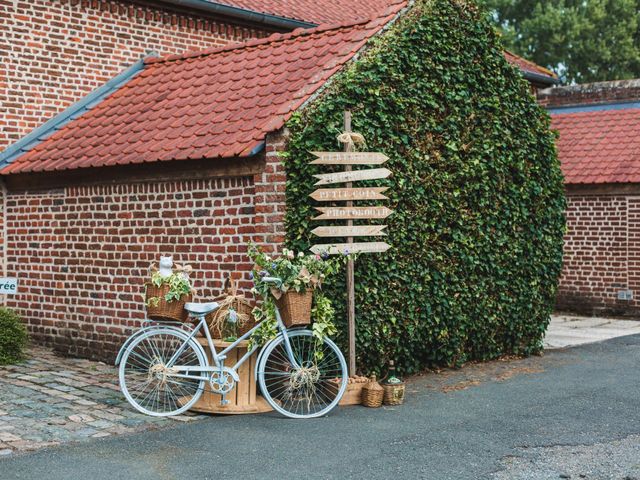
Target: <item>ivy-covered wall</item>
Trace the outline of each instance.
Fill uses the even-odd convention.
[[[359,367],[366,373],[383,367],[389,359],[395,359],[403,373],[413,372],[432,365],[458,365],[470,360],[485,360],[508,354],[531,354],[539,351],[554,300],[561,263],[565,204],[562,178],[547,114],[536,103],[520,73],[505,61],[499,39],[475,5],[465,0],[418,0],[411,10],[372,43],[367,51],[334,79],[329,87],[311,104],[289,122],[291,135],[285,160],[288,178],[286,222],[289,246],[297,250],[322,241],[309,232],[321,222],[311,220],[315,213],[309,194],[314,190],[312,174],[330,171],[331,167],[310,166],[310,150],[340,150],[335,137],[342,130],[343,110],[352,110],[354,130],[365,135],[368,151],[382,151],[391,158],[385,166],[394,172],[392,179],[370,183],[390,185],[388,206],[396,211],[386,222],[392,249],[383,254],[363,254],[356,261],[357,358]],[[325,288],[336,302],[342,346],[346,345],[344,275]]]

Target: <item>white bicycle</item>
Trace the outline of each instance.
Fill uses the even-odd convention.
[[[228,352],[250,336],[261,324],[256,326],[219,353],[216,350],[204,317],[218,308],[218,303],[186,303],[185,308],[197,321],[194,329],[183,324],[151,322],[128,338],[119,353],[115,363],[119,366],[119,379],[122,392],[131,405],[141,412],[153,416],[168,416],[181,414],[193,406],[201,395],[207,382],[213,392],[220,394],[222,404],[227,403],[225,396],[240,380],[236,371],[259,347],[252,348],[233,366],[227,367],[224,363]],[[310,330],[297,328],[286,329],[276,306],[277,336],[263,347],[258,356],[255,374],[263,396],[274,410],[290,418],[313,418],[326,415],[338,404],[346,389],[348,381],[347,366],[343,355],[334,342],[326,337],[320,344]],[[194,338],[200,332],[204,333],[215,365],[210,365],[203,348]],[[265,277],[263,281],[279,286],[281,279]]]

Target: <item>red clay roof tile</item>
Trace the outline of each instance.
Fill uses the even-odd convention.
[[[224,0],[217,2],[231,6],[267,14],[319,24],[343,22],[370,16],[372,12],[378,12],[389,6],[391,2],[387,0],[351,0],[347,2],[340,0]]]
[[[335,73],[407,3],[403,0],[376,0],[356,2],[347,9],[342,3],[320,0],[298,9],[304,3],[289,1],[254,2],[242,0],[247,8],[271,5],[291,9],[291,18],[305,19],[296,15],[310,12],[316,7],[317,21],[338,20],[344,23],[307,30],[298,29],[288,34],[276,34],[239,45],[229,45],[204,51],[147,59],[144,70],[96,106],[2,169],[1,174],[59,170],[144,162],[242,156],[250,155],[264,140],[266,134],[283,126],[292,113]],[[506,51],[507,59],[526,71],[552,76],[551,72]],[[374,17],[348,22],[371,12],[380,12]],[[268,12],[285,16],[282,12]]]
[[[365,20],[346,26],[325,26],[283,35],[279,34],[247,44],[222,47],[207,51],[147,60],[143,71],[102,102],[5,167],[1,173],[37,172],[157,161],[246,156],[262,143],[267,133],[281,128],[295,110],[334,74],[376,33],[400,11],[405,2],[400,2],[387,9],[372,21]]]
[[[223,0],[218,3],[262,13],[319,24],[339,22],[350,22],[356,19],[369,17],[372,13],[381,11],[393,4],[395,0],[351,0],[347,2],[340,0]],[[549,70],[505,50],[505,56],[509,62],[519,67],[524,71],[547,77],[554,80],[557,76]]]
[[[622,108],[616,109],[603,107],[603,109],[580,111],[570,113],[552,112],[552,128],[560,132],[557,146],[566,184],[587,184],[636,183],[640,182],[640,108]]]

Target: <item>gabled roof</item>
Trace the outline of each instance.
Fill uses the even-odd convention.
[[[552,71],[514,54],[506,49],[504,53],[506,59],[512,64],[520,68],[525,78],[535,84],[546,85],[553,85],[559,82],[557,75]]]
[[[145,60],[143,65],[121,75],[0,153],[0,174],[63,170],[160,161],[253,156],[263,147],[266,134],[281,128],[294,112],[407,5],[407,1],[397,1],[372,17],[283,34],[275,34],[267,38],[205,51]],[[506,52],[508,60],[532,71],[544,71],[535,65]]]
[[[288,34],[275,34],[267,38],[242,44],[189,54],[146,59],[143,71],[82,116],[74,120],[1,170],[1,174],[50,171],[159,161],[252,156],[262,147],[267,133],[278,130],[303,103],[364,46],[367,41],[393,19],[406,3],[400,2],[386,9],[376,17],[354,23],[320,27],[307,30],[300,29]]]
[[[557,144],[558,152],[566,184],[593,184],[636,183],[640,182],[640,102],[630,102],[625,104],[603,105],[551,109],[552,128],[558,131],[559,137]]]
[[[307,27],[321,24],[339,22],[347,22],[369,17],[375,12],[379,12],[394,4],[397,0],[350,0],[346,2],[339,0],[224,0],[220,1],[206,0],[163,0],[166,2],[208,11],[212,13],[219,13],[270,25],[277,28],[284,28]],[[558,83],[558,78],[553,72],[506,50],[505,56],[509,62],[519,67],[527,80],[538,86],[550,86]]]
[[[393,4],[393,1],[385,0],[350,0],[346,2],[342,0],[223,0],[218,2],[212,2],[261,13],[292,19],[300,20],[317,24],[343,22],[361,18],[369,18],[372,13],[381,11]]]

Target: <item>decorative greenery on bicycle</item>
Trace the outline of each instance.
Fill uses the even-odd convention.
[[[336,332],[336,328],[333,322],[335,311],[332,306],[330,299],[323,295],[320,290],[323,282],[327,277],[338,271],[340,265],[346,257],[337,257],[331,258],[327,255],[305,254],[301,251],[296,255],[293,250],[284,249],[282,256],[274,258],[263,252],[256,246],[250,244],[249,255],[256,265],[251,274],[254,281],[253,293],[262,297],[262,304],[254,308],[253,314],[257,321],[262,321],[263,325],[251,337],[252,344],[263,345],[277,335],[274,299],[278,300],[289,292],[301,293],[310,290],[315,292],[311,311],[312,331],[320,345],[326,336],[333,336]],[[280,285],[276,286],[262,279],[273,277],[281,279]],[[317,354],[322,354],[318,349]]]

